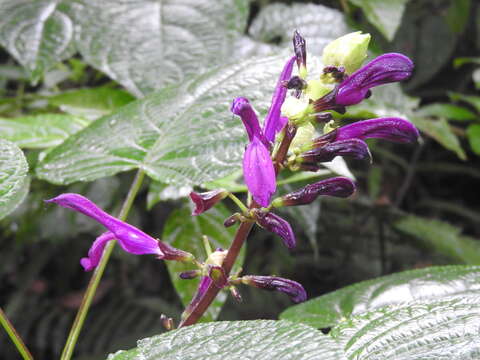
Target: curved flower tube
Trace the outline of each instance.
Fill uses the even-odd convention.
[[[257,223],[262,227],[269,231],[274,233],[278,235],[282,238],[283,242],[287,248],[291,249],[295,247],[296,243],[296,239],[290,224],[288,222],[277,215],[271,212],[265,212],[261,210],[255,209],[254,212]]]
[[[267,290],[272,291],[280,291],[286,294],[290,297],[293,302],[297,303],[304,302],[307,298],[306,292],[302,285],[295,281],[289,279],[273,276],[264,276],[250,275],[246,275],[241,277],[241,282],[244,284]]]
[[[357,104],[363,100],[367,96],[370,88],[388,83],[401,81],[410,77],[413,71],[414,65],[412,61],[407,57],[401,54],[395,53],[388,53],[377,57],[345,79],[339,86],[335,99],[336,104],[347,106]]]
[[[147,254],[154,254],[160,259],[170,260],[187,261],[193,259],[193,255],[189,253],[175,248],[167,244],[153,238],[139,229],[108,214],[101,209],[90,200],[78,194],[72,193],[65,193],[51,199],[44,201],[48,203],[55,203],[61,206],[81,213],[93,219],[105,227],[108,231],[97,238],[90,249],[88,254],[88,258],[83,258],[80,263],[87,271],[91,270],[97,266],[99,262],[104,249],[109,240],[117,239],[120,245],[125,251],[136,255]]]

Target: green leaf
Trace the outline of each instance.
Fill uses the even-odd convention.
[[[187,197],[192,190],[192,186],[180,186],[170,185],[164,184],[158,181],[152,181],[149,186],[147,197],[147,209],[149,210],[157,203],[161,201],[172,200],[177,200],[181,198]]]
[[[359,282],[300,304],[290,307],[280,315],[281,319],[304,323],[317,328],[325,328],[334,326],[365,312],[373,312],[387,306],[397,306],[409,302],[424,303],[429,299],[441,299],[452,294],[460,294],[472,289],[479,290],[478,277],[480,273],[480,266],[442,266],[406,271],[365,281]]]
[[[73,42],[74,34],[74,24],[64,3],[54,0],[42,0],[38,1],[22,0],[3,0],[0,6],[0,43],[27,69],[33,82],[37,82],[45,71],[52,67],[56,63],[73,55],[75,50]]]
[[[139,352],[140,351],[136,348],[127,351],[123,350],[120,350],[115,353],[109,355],[107,359],[108,360],[134,360],[138,359]]]
[[[252,321],[240,321],[207,323],[190,326],[138,341],[139,359],[146,360],[160,359],[165,360],[212,360],[216,359],[243,360],[255,359],[260,360],[345,360],[336,342],[316,329],[300,324],[294,324],[287,321],[256,320]],[[112,360],[121,360],[116,358],[108,358]]]
[[[445,222],[433,219],[426,219],[416,216],[410,215],[402,218],[394,223],[394,228],[405,234],[412,236],[425,246],[433,249],[449,257],[468,264],[480,264],[480,246],[478,240],[470,237],[461,235],[460,229]]]
[[[244,0],[193,0],[142,0],[131,2],[120,2],[116,0],[76,0],[72,6],[72,12],[79,31],[77,35],[77,47],[86,61],[126,87],[134,95],[141,96],[166,85],[180,82],[190,76],[200,74],[213,65],[221,64],[232,52],[232,43],[244,31],[248,14],[248,2]]]
[[[407,360],[438,359],[477,359],[480,355],[480,345],[478,341],[478,333],[480,329],[480,292],[476,290],[445,297],[430,299],[426,301],[409,303],[398,307],[387,307],[353,317],[332,330],[332,337],[338,341],[344,348],[346,358],[363,360],[384,359]]]
[[[0,139],[0,220],[10,213],[23,201],[27,194],[29,189],[28,164],[22,151],[13,143],[3,139]]]
[[[444,117],[437,120],[432,120],[425,118],[417,116],[411,116],[410,119],[418,128],[420,130],[436,140],[443,146],[447,149],[455,152],[460,159],[466,160],[466,155],[464,151],[461,146],[460,142],[458,138],[453,132],[450,126]]]
[[[455,58],[453,62],[454,68],[458,68],[464,65],[465,64],[476,64],[480,65],[480,57],[457,57],[459,58]]]
[[[96,88],[88,88],[80,89],[64,92],[60,94],[48,97],[48,102],[52,105],[59,107],[63,111],[69,114],[86,118],[92,120],[111,113],[115,110],[133,101],[134,97],[125,91],[117,89],[105,87],[100,87]]]
[[[463,107],[451,104],[445,103],[433,103],[422,107],[418,109],[417,114],[423,117],[427,116],[442,117],[453,120],[462,121],[480,120],[480,117],[469,110]]]
[[[22,148],[48,148],[60,144],[69,136],[85,127],[88,123],[88,121],[71,115],[53,114],[48,113],[44,114],[9,119],[5,118],[0,118],[0,131],[4,138],[15,143]]]
[[[320,5],[308,4],[296,4],[288,5],[277,3],[263,7],[255,18],[249,29],[249,34],[256,40],[268,43],[275,43],[284,46],[291,44],[293,31],[296,29],[307,39],[307,45],[309,53],[317,55],[321,55],[323,48],[331,41],[347,33],[348,29],[342,13],[337,10]]]
[[[451,92],[450,91],[449,96],[453,101],[462,101],[467,103],[471,105],[475,108],[477,112],[480,112],[480,96],[466,95],[459,93]]]
[[[464,31],[470,17],[470,6],[471,8],[470,0],[452,0],[446,16],[447,23],[452,31],[460,34]]]
[[[200,73],[211,65],[220,63],[231,54],[233,41],[244,31],[248,15],[248,0],[198,0],[194,2],[187,0],[143,0],[132,2],[121,2],[117,0],[42,0],[38,1],[24,0],[4,0],[0,8],[2,15],[0,22],[0,42],[31,74],[32,80],[37,81],[43,73],[56,63],[71,56],[77,49],[87,62],[123,85],[134,95],[141,96],[166,84],[176,83],[192,75]]]
[[[467,137],[469,141],[470,146],[472,150],[475,154],[480,155],[480,124],[472,124],[474,125],[470,125],[467,129]]]
[[[191,216],[191,209],[186,207],[175,211],[170,215],[165,225],[162,239],[177,248],[190,252],[200,261],[206,258],[206,253],[203,245],[202,236],[207,235],[211,243],[213,249],[219,248],[228,249],[235,235],[235,227],[225,228],[223,224],[224,220],[232,214],[221,204],[217,204],[216,206],[205,213],[198,216]],[[175,288],[185,306],[189,304],[198,287],[199,278],[191,280],[183,280],[178,277],[180,272],[196,269],[190,264],[186,264],[178,262],[170,261],[167,265]],[[211,321],[217,317],[227,297],[226,292],[220,292],[217,297],[207,311],[202,320]],[[244,255],[244,249],[243,249],[232,271],[235,272],[238,268],[242,266]]]
[[[361,8],[368,20],[372,24],[390,41],[392,40],[400,25],[403,14],[408,0],[350,0],[351,3]]]
[[[36,168],[39,177],[56,184],[67,184],[77,181],[88,181],[120,172],[138,168],[144,169],[148,175],[160,182],[169,184],[196,185],[228,175],[240,167],[246,137],[241,121],[232,117],[230,110],[231,101],[238,96],[246,96],[261,114],[266,114],[274,86],[287,56],[252,58],[243,62],[214,69],[195,79],[177,86],[170,87],[123,107],[111,115],[97,120],[83,130],[70,137],[62,144],[51,151]]]

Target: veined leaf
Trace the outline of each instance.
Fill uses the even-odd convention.
[[[0,139],[0,220],[11,212],[23,201],[27,194],[29,189],[28,166],[27,162],[23,153],[15,144],[4,139]]]
[[[400,24],[408,0],[348,0],[352,3],[360,7],[369,21],[371,23],[390,41],[392,40]]]
[[[215,322],[194,325],[138,341],[139,359],[148,360],[158,359],[167,360],[181,359],[186,360],[218,360],[222,359],[241,360],[345,360],[336,342],[316,329],[300,324],[294,324],[287,321],[256,320],[250,321]],[[123,359],[110,355],[109,360],[120,360]]]
[[[331,327],[340,324],[353,316],[367,312],[372,312],[380,308],[414,302],[420,304],[428,299],[441,299],[446,296],[473,290],[480,291],[480,266],[445,266],[406,271],[365,281],[357,283],[289,308],[280,315],[281,319],[304,323],[319,328]]]
[[[200,261],[206,258],[206,254],[201,237],[205,235],[209,238],[213,250],[219,248],[226,249],[230,246],[235,234],[235,227],[225,228],[223,224],[224,220],[231,214],[222,204],[217,204],[214,208],[198,216],[191,216],[191,211],[189,207],[185,207],[172,213],[169,217],[166,223],[162,239],[177,248],[182,249],[191,253]],[[188,305],[196,291],[199,283],[199,278],[191,280],[183,280],[178,277],[181,272],[194,269],[191,264],[187,264],[171,261],[166,263],[170,273],[171,279],[184,305]],[[204,316],[202,320],[211,321],[216,319],[228,295],[224,292],[220,292]],[[233,269],[233,273],[243,264],[244,250],[243,249]]]
[[[60,144],[69,136],[85,127],[89,123],[84,119],[70,115],[56,114],[42,114],[9,119],[5,118],[0,118],[0,131],[4,138],[15,143],[22,148],[45,148],[54,146]]]
[[[69,114],[86,118],[92,120],[111,113],[118,108],[134,100],[133,96],[123,90],[105,87],[99,87],[95,88],[85,88],[64,92],[54,96],[48,97],[48,102],[53,105],[58,107],[63,111]]]
[[[232,117],[230,110],[231,101],[238,96],[246,96],[262,115],[267,111],[274,85],[288,56],[254,58],[232,65],[217,68],[193,80],[177,86],[170,87],[123,107],[111,115],[97,120],[88,127],[72,136],[49,153],[37,167],[37,174],[41,178],[57,184],[67,184],[77,181],[87,181],[136,168],[143,168],[149,176],[164,183],[190,185],[200,184],[229,174],[240,167],[243,150],[246,143],[246,136],[240,120]]]
[[[2,15],[0,21],[0,42],[29,72],[33,82],[37,82],[45,71],[52,67],[56,63],[73,55],[75,48],[73,43],[74,33],[74,24],[66,6],[64,2],[53,0],[41,0],[37,1],[25,0],[3,0],[0,5],[0,11]]]
[[[77,49],[87,62],[123,85],[135,95],[140,96],[171,83],[177,83],[192,75],[198,74],[209,66],[221,63],[232,51],[232,43],[244,30],[248,14],[248,0],[154,0],[142,0],[130,2],[115,0],[3,0],[0,6],[0,42],[30,73],[33,80],[37,81],[45,70],[49,69],[57,62],[70,57]]]
[[[403,233],[411,236],[417,240],[423,245],[447,256],[468,264],[480,265],[480,246],[477,239],[462,235],[460,229],[445,222],[434,219],[427,219],[416,216],[410,215],[402,218],[394,223],[394,227]]]
[[[326,45],[333,40],[347,33],[348,29],[342,13],[337,10],[320,5],[308,4],[297,4],[287,5],[278,3],[274,3],[263,8],[255,18],[249,29],[250,35],[256,40],[268,43],[277,43],[290,46],[293,32],[296,28],[307,41],[307,48],[309,53],[319,56]]]

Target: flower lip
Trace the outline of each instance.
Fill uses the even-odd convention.
[[[292,249],[296,246],[296,239],[293,231],[290,224],[288,222],[277,215],[271,212],[265,212],[261,210],[257,209],[253,209],[256,220],[259,225],[269,231],[274,233],[278,235],[282,238],[284,244],[287,248]]]
[[[185,252],[153,238],[137,228],[106,213],[90,200],[78,194],[72,193],[65,193],[51,199],[44,201],[48,203],[55,203],[61,206],[81,213],[93,219],[105,227],[109,231],[97,238],[90,249],[88,258],[82,258],[81,263],[87,271],[92,269],[97,266],[107,242],[116,238],[123,250],[136,255],[149,254],[157,255],[159,259],[184,261],[193,258],[192,254]]]
[[[242,283],[248,285],[267,290],[272,291],[280,291],[286,294],[290,297],[293,302],[298,303],[303,302],[307,299],[307,295],[305,290],[301,284],[295,281],[289,279],[273,276],[244,275],[241,279]]]
[[[199,215],[213,207],[216,204],[223,199],[228,196],[228,192],[223,189],[218,189],[202,193],[192,192],[189,195],[191,199],[195,205],[195,209],[193,210],[192,215],[193,216]]]
[[[315,148],[301,154],[299,158],[302,162],[315,163],[327,162],[331,161],[337,156],[350,156],[359,160],[369,158],[371,158],[371,154],[366,143],[362,140],[354,138],[353,139],[349,139],[334,141]]]
[[[410,77],[413,71],[414,65],[412,61],[407,57],[401,54],[395,53],[388,53],[377,57],[345,79],[340,85],[335,100],[336,104],[347,106],[357,104],[363,100],[367,95],[369,89],[373,87],[388,83],[401,81]]]
[[[345,198],[353,194],[355,190],[355,185],[353,181],[344,177],[333,177],[308,185],[303,188],[283,196],[282,201],[282,206],[293,206],[309,204],[315,200],[319,195],[328,196],[341,197]]]

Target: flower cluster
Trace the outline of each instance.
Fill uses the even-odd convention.
[[[371,119],[337,127],[332,124],[335,112],[344,114],[347,106],[357,104],[370,95],[373,87],[407,79],[413,71],[413,63],[406,57],[400,54],[392,53],[379,56],[362,67],[370,36],[359,33],[349,34],[334,41],[325,48],[323,56],[324,68],[320,78],[308,80],[306,41],[295,31],[293,42],[295,55],[288,59],[282,70],[273,93],[270,109],[261,127],[255,111],[248,99],[241,97],[234,99],[231,108],[232,113],[240,118],[245,127],[248,139],[243,159],[243,174],[246,185],[253,200],[246,205],[227,190],[220,189],[202,193],[193,192],[189,195],[195,206],[192,215],[200,215],[228,196],[235,201],[242,211],[226,219],[225,226],[231,226],[238,222],[254,223],[280,237],[287,248],[292,249],[296,244],[295,235],[289,223],[274,212],[277,208],[309,204],[320,196],[348,197],[356,191],[354,181],[344,177],[335,177],[315,182],[295,191],[272,199],[277,189],[276,178],[281,170],[287,168],[293,171],[317,171],[322,165],[338,156],[349,156],[359,160],[372,158],[365,139],[375,138],[402,143],[414,142],[419,136],[417,129],[407,120],[394,117]],[[124,250],[135,255],[152,254],[160,259],[180,261],[192,263],[197,268],[179,274],[182,279],[201,278],[198,291],[183,314],[184,318],[191,314],[210,288],[229,289],[235,298],[241,298],[235,286],[240,284],[284,292],[295,302],[306,301],[306,293],[302,285],[294,281],[274,276],[228,274],[230,268],[223,263],[229,252],[218,248],[213,253],[206,244],[208,256],[204,262],[197,261],[193,255],[154,238],[135,227],[108,214],[86,198],[77,194],[67,193],[46,201],[81,213],[93,219],[105,227],[107,231],[96,239],[85,258],[81,258],[81,264],[87,272],[98,266],[107,242],[116,239]],[[324,124],[323,133],[315,135],[315,126],[319,123]],[[296,62],[299,74],[291,76]]]

